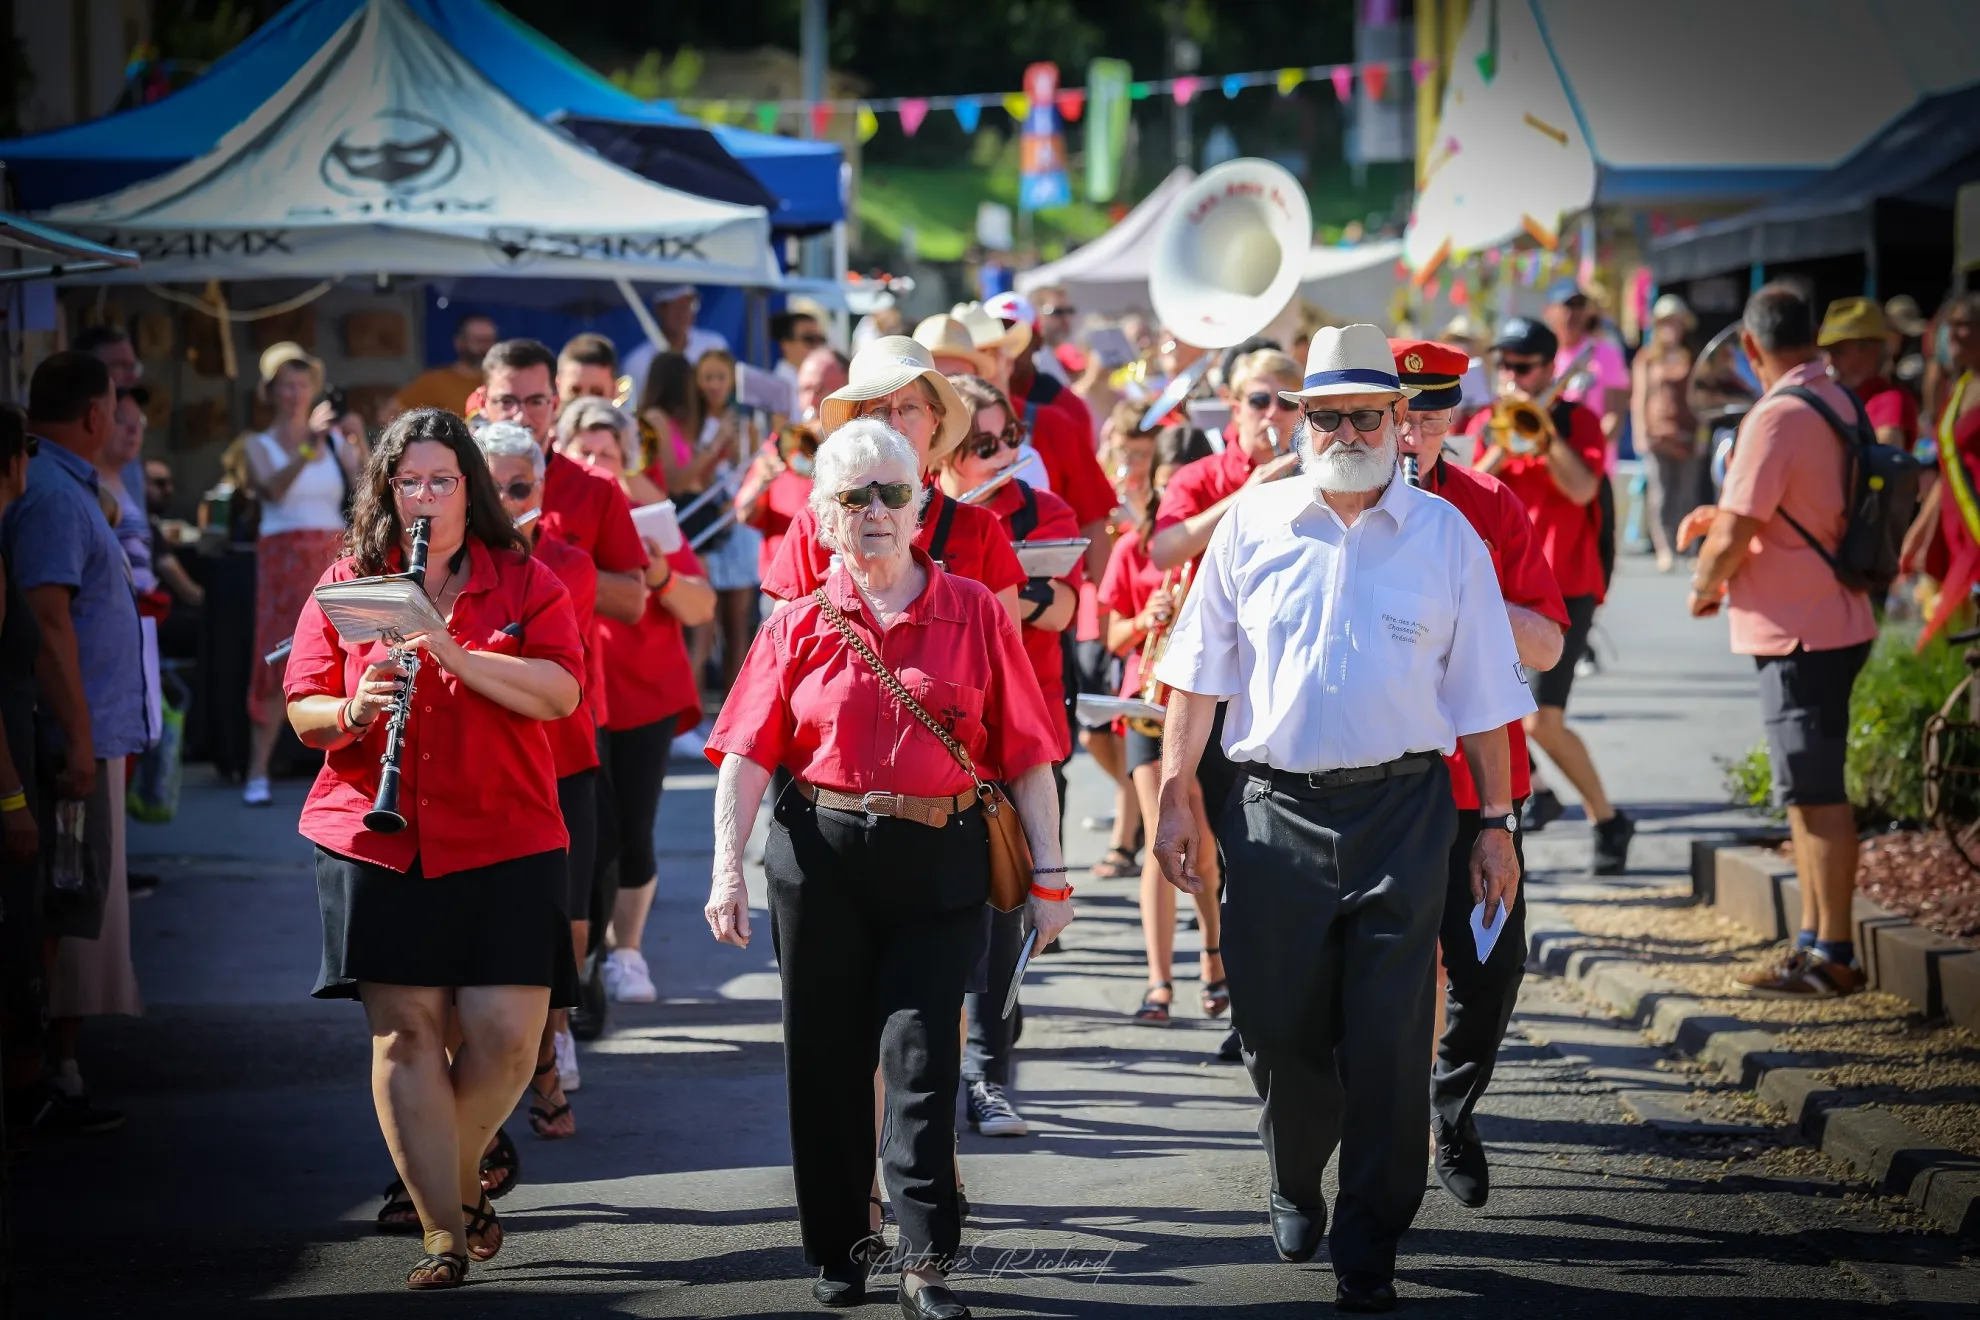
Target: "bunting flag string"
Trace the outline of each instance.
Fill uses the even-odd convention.
[[[999,109],[1020,124],[1033,106],[1022,89],[1006,92],[872,99],[738,101],[719,98],[676,98],[671,102],[685,112],[713,123],[752,123],[761,132],[808,124],[813,137],[825,137],[836,116],[844,115],[861,142],[877,134],[881,115],[896,114],[903,134],[913,137],[934,108],[950,111],[966,134],[977,131],[984,109]],[[1361,89],[1373,101],[1387,100],[1392,76],[1407,73],[1415,86],[1433,78],[1439,66],[1435,60],[1413,59],[1285,68],[1220,75],[1188,75],[1131,82],[1128,94],[1133,102],[1164,95],[1185,106],[1208,88],[1217,88],[1230,100],[1254,88],[1271,88],[1284,98],[1309,83],[1328,82],[1342,104],[1353,100],[1358,77]],[[1052,102],[1062,120],[1077,123],[1083,116],[1087,94],[1084,87],[1059,88]]]

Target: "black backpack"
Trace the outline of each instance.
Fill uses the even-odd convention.
[[[1811,406],[1843,442],[1845,461],[1844,488],[1846,493],[1845,526],[1841,539],[1833,552],[1782,509],[1781,516],[1824,558],[1841,584],[1851,591],[1868,593],[1879,606],[1898,574],[1902,540],[1917,511],[1921,465],[1913,456],[1896,447],[1878,442],[1860,401],[1850,394],[1854,425],[1846,425],[1820,396],[1804,386],[1791,386],[1781,390]]]

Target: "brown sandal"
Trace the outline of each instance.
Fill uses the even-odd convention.
[[[468,1257],[460,1252],[427,1253],[417,1261],[407,1276],[407,1288],[414,1290],[436,1290],[456,1288],[464,1285],[468,1271]]]
[[[468,1243],[468,1253],[476,1261],[488,1261],[498,1254],[505,1239],[501,1224],[488,1198],[484,1193],[479,1206],[461,1205],[465,1218],[464,1232]]]
[[[1229,1009],[1231,999],[1226,978],[1204,981],[1201,993],[1201,1006],[1206,1016],[1213,1018],[1219,1017]],[[1201,953],[1204,959],[1214,956],[1221,956],[1220,948],[1204,948]]]
[[[1098,879],[1135,878],[1141,874],[1140,863],[1132,851],[1115,845],[1097,862],[1090,869],[1090,873]]]

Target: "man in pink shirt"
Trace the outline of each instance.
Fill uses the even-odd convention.
[[[1829,375],[1818,347],[1811,305],[1797,288],[1776,283],[1753,293],[1745,310],[1740,344],[1766,391],[1741,425],[1719,505],[1694,511],[1679,530],[1681,544],[1709,523],[1688,603],[1693,616],[1706,617],[1727,606],[1733,652],[1755,656],[1776,798],[1788,811],[1802,903],[1801,928],[1794,948],[1779,964],[1739,979],[1760,995],[1813,999],[1850,994],[1863,987],[1852,944],[1852,903],[1858,859],[1856,825],[1843,781],[1850,692],[1878,630],[1867,595],[1847,589],[1796,524],[1827,547],[1839,543],[1846,523],[1842,440],[1814,408],[1791,392],[1806,389],[1844,419],[1856,415],[1856,404]]]

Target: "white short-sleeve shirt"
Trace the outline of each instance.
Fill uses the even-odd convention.
[[[1500,728],[1534,710],[1487,547],[1458,510],[1437,496],[1393,479],[1378,503],[1349,527],[1319,497],[1309,480],[1297,475],[1244,492],[1213,533],[1157,673],[1162,682],[1182,691],[1229,698],[1222,739],[1229,758],[1299,773],[1376,765],[1414,752],[1454,753],[1459,736]]]

